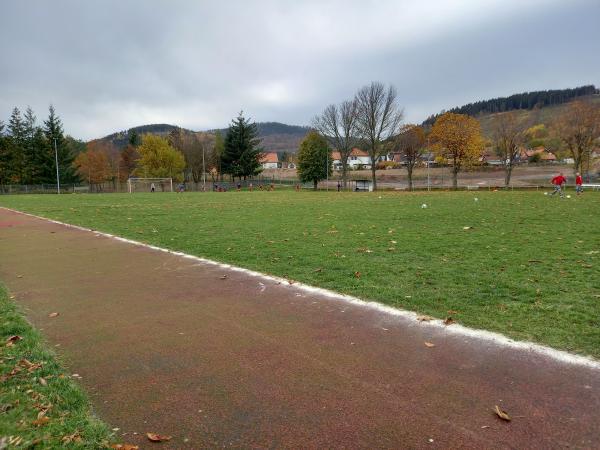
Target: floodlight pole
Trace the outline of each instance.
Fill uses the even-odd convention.
[[[329,152],[327,152],[326,165],[326,191],[328,191],[328,178],[329,160]]]
[[[428,155],[427,166],[427,186],[429,192],[430,190],[430,172],[429,168],[430,164],[429,157]]]
[[[58,162],[57,145],[57,141],[55,137],[54,139],[55,159],[56,169],[57,189],[57,194],[60,194],[60,186],[59,169]]]
[[[205,160],[205,153],[204,144],[202,147],[202,157],[203,175],[203,192],[207,191],[206,190],[206,179]]]

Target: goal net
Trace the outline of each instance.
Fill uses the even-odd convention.
[[[173,192],[173,185],[172,178],[129,178],[127,182],[128,186],[128,193],[143,192]]]

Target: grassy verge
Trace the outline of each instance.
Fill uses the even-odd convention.
[[[131,238],[137,240],[285,277],[394,306],[442,318],[449,315],[464,325],[500,332],[517,339],[533,341],[600,358],[600,194],[592,192],[565,200],[545,195],[541,191],[523,192],[348,193],[276,191],[272,192],[250,192],[118,195],[0,196],[1,205]]]
[[[46,348],[39,333],[24,319],[8,296],[7,291],[0,287],[0,448],[87,448],[91,449],[106,448],[109,442],[110,434],[108,427],[92,415],[87,397],[71,378],[65,374],[53,353]]]

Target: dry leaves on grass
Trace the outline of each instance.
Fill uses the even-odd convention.
[[[464,225],[463,230],[472,230],[475,228],[471,226],[465,226]]]
[[[444,320],[444,324],[446,325],[450,325],[456,322],[454,320],[451,316],[449,316]]]
[[[12,335],[14,336],[10,336],[6,341],[6,347],[10,347],[14,345],[16,341],[22,340],[22,337],[18,335]]]
[[[49,314],[48,317],[50,318],[54,318],[59,316],[59,313],[57,312],[53,312]]]
[[[361,273],[360,271],[356,271],[355,273],[354,271],[354,276],[355,278],[359,278],[361,277]]]
[[[425,346],[429,348],[431,348],[435,347],[435,344],[434,344],[430,342],[424,342]]]
[[[32,424],[33,425],[38,427],[47,424],[50,420],[48,417],[44,416],[41,417],[33,421]]]
[[[419,315],[418,317],[417,315],[417,320],[422,322],[434,320],[435,319],[431,316],[425,315]]]
[[[506,421],[511,421],[511,418],[506,411],[502,410],[498,405],[495,405],[494,411],[499,418]]]
[[[161,442],[171,440],[172,436],[161,435],[156,433],[146,433],[147,438],[152,442]]]
[[[139,448],[140,447],[135,445],[129,444],[115,444],[111,446],[112,449],[119,450],[138,450]]]
[[[61,440],[62,442],[66,444],[75,443],[82,443],[83,441],[82,439],[79,431],[75,431],[75,432],[69,435],[65,435]]]

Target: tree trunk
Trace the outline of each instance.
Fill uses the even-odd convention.
[[[348,188],[347,187],[347,158],[342,158],[342,181],[344,189]]]
[[[377,190],[376,171],[376,166],[375,159],[373,156],[371,159],[372,165],[371,163],[372,179],[373,187],[373,191],[375,191]]]
[[[511,177],[513,166],[510,164],[506,166],[505,171],[506,171],[505,178],[505,187],[508,188],[510,184]]]
[[[458,189],[458,185],[457,178],[458,174],[458,170],[455,165],[453,168],[453,189],[456,190]]]
[[[408,181],[408,186],[410,191],[414,190],[413,189],[413,181],[412,177],[413,171],[413,167],[409,164],[407,165]]]
[[[314,189],[316,192],[317,188],[318,182],[315,178],[315,180],[313,180],[314,185]]]

